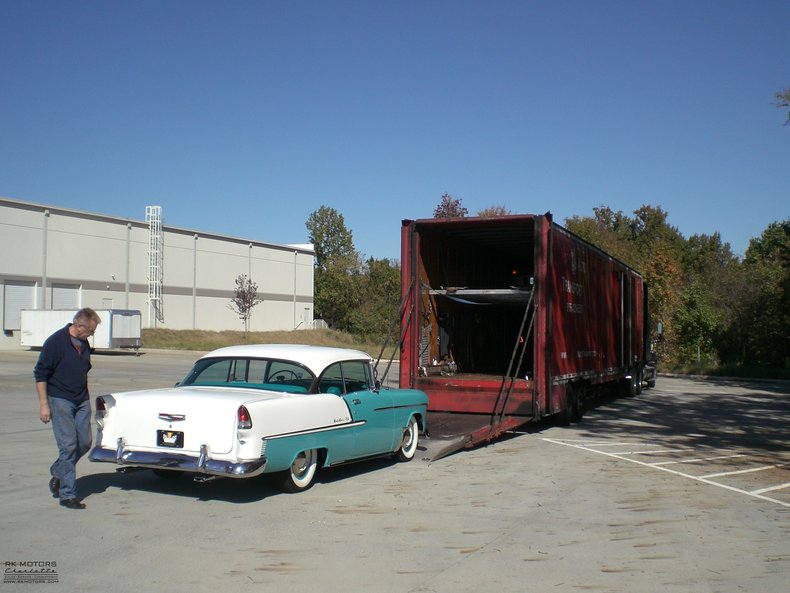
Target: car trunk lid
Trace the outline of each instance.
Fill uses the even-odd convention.
[[[237,414],[240,406],[253,401],[282,398],[283,394],[258,390],[227,388],[176,387],[171,389],[142,391],[114,394],[115,410],[110,413],[113,438],[123,438],[125,447],[150,450],[169,450],[175,453],[198,454],[202,445],[206,445],[212,454],[226,454],[231,452],[235,444],[237,432]]]

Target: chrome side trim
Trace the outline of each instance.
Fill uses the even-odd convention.
[[[262,438],[266,439],[276,439],[314,434],[339,430],[358,427],[366,424],[367,420],[363,420],[359,421],[351,422],[341,424],[294,431],[294,432],[274,434]]]
[[[253,477],[263,473],[267,459],[263,457],[252,461],[236,462],[210,459],[205,444],[201,449],[201,455],[197,456],[167,452],[132,451],[124,450],[123,439],[118,438],[116,450],[95,446],[89,454],[89,459],[94,462],[101,462],[114,463],[118,465],[201,473],[218,476],[238,478]]]

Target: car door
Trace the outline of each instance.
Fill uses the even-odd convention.
[[[329,390],[339,389],[350,410],[353,422],[358,423],[354,431],[354,442],[355,456],[359,457],[391,451],[394,446],[394,411],[392,407],[392,398],[384,391],[376,391],[370,361],[345,361],[329,366],[322,378],[322,385],[326,385]]]

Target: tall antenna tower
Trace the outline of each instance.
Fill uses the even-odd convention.
[[[156,321],[164,323],[164,318],[162,298],[163,278],[163,249],[162,206],[146,206],[146,221],[149,227],[148,270],[148,327],[154,327]]]

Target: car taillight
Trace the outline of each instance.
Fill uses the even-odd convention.
[[[98,418],[104,418],[107,414],[107,409],[106,404],[104,398],[100,396],[96,398],[95,407],[95,416]]]
[[[252,426],[252,421],[249,412],[245,406],[239,406],[237,413],[237,429],[250,429]]]

